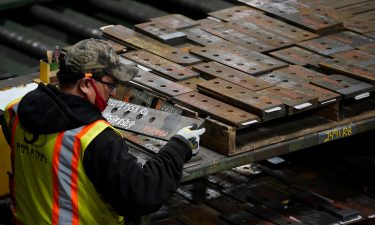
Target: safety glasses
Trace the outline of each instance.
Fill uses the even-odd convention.
[[[115,90],[117,88],[118,84],[118,82],[116,81],[112,83],[106,82],[99,79],[95,79],[94,77],[95,81],[97,81],[104,84],[108,87],[111,92]]]

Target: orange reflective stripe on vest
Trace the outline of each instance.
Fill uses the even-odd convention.
[[[78,202],[78,164],[80,157],[81,142],[80,141],[81,137],[87,133],[93,126],[102,121],[97,121],[85,127],[81,127],[63,132],[59,133],[55,143],[53,155],[53,197],[52,220],[52,224],[56,224],[67,223],[75,225],[79,225]],[[64,185],[64,183],[69,183],[71,186]],[[69,200],[67,201],[59,201],[62,199]],[[64,179],[66,181],[60,181],[60,179]]]
[[[95,122],[88,125],[58,133],[52,134],[39,135],[35,143],[26,142],[25,135],[31,135],[20,125],[17,114],[18,103],[7,105],[6,121],[8,125],[11,125],[12,135],[11,139],[12,159],[12,169],[14,173],[14,178],[11,183],[12,201],[12,210],[16,224],[20,222],[23,224],[61,224],[65,225],[70,224],[74,225],[83,224],[124,224],[123,218],[114,211],[111,206],[104,202],[87,176],[83,167],[83,158],[85,150],[92,140],[104,130],[108,128],[112,128],[107,121],[101,120]]]

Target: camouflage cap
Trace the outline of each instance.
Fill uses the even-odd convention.
[[[69,72],[76,74],[80,74],[84,75],[85,73],[102,74],[108,75],[122,82],[129,81],[137,75],[139,71],[136,67],[125,65],[119,62],[119,59],[115,51],[109,43],[103,40],[93,39],[86,39],[77,43],[69,48],[65,56],[65,64]]]

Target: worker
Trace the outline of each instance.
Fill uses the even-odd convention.
[[[5,110],[4,123],[8,129],[3,129],[12,150],[10,180],[13,219],[19,224],[126,224],[138,217],[158,210],[171,196],[176,190],[181,179],[183,166],[199,149],[199,136],[205,132],[204,128],[198,130],[187,127],[182,129],[151,159],[143,165],[137,163],[137,158],[130,154],[126,143],[117,130],[110,125],[101,114],[106,107],[109,98],[114,97],[117,83],[130,81],[139,72],[137,68],[121,64],[114,50],[105,40],[87,39],[79,42],[68,49],[64,59],[60,59],[60,69],[57,75],[59,88],[49,85],[39,84],[37,88],[27,94],[19,101],[10,103]]]

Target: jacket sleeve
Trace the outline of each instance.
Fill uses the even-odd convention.
[[[85,170],[87,175],[94,185],[99,193],[103,196],[106,201],[111,204],[118,213],[128,218],[133,218],[156,211],[166,202],[177,189],[182,176],[183,163],[191,159],[192,153],[189,147],[184,142],[179,139],[174,137],[150,160],[146,162],[143,166],[137,163],[137,159],[129,153],[126,142],[117,134],[111,129],[106,129],[90,143],[85,152],[83,161]]]

